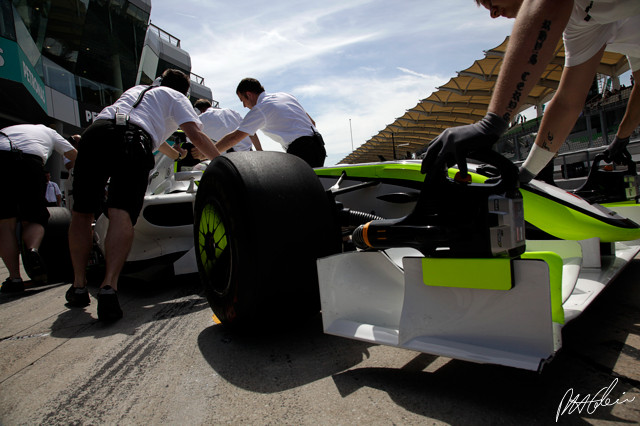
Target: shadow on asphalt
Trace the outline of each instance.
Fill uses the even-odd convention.
[[[209,309],[208,303],[200,294],[202,288],[197,274],[173,277],[149,281],[121,278],[118,285],[118,296],[120,304],[124,312],[124,316],[121,320],[111,323],[105,323],[98,321],[93,307],[97,306],[96,296],[99,289],[100,281],[89,281],[88,286],[91,297],[91,307],[83,308],[75,308],[65,304],[66,309],[60,313],[52,325],[51,336],[62,338],[77,338],[89,336],[100,338],[116,334],[123,334],[134,335],[139,327],[165,319],[186,315],[205,309]]]
[[[43,283],[33,282],[29,280],[24,282],[25,290],[21,292],[9,293],[0,293],[0,305],[19,299],[32,296],[37,294],[59,286],[68,285],[64,283]]]
[[[222,325],[216,325],[206,328],[198,337],[198,344],[202,354],[215,372],[234,385],[250,391],[264,393],[275,393],[305,385],[353,367],[370,356],[368,349],[372,344],[323,334],[320,313],[317,316],[293,329],[285,326],[281,327],[267,319],[259,326],[264,330],[255,330],[251,333],[242,333],[236,330],[232,330]]]
[[[616,400],[624,401],[626,392],[637,393],[640,383],[631,368],[615,368],[622,355],[630,366],[640,360],[640,351],[625,342],[640,339],[640,294],[636,283],[640,275],[640,260],[633,260],[617,280],[579,317],[563,329],[563,347],[541,373],[500,366],[447,359],[421,353],[401,368],[357,368],[363,358],[368,357],[371,344],[322,334],[321,318],[298,330],[249,336],[238,334],[221,326],[213,326],[203,330],[198,339],[200,350],[215,372],[234,385],[253,392],[274,393],[301,386],[326,377],[331,377],[340,393],[344,398],[363,388],[374,388],[385,392],[399,406],[419,415],[440,420],[448,424],[475,425],[483,422],[509,424],[548,424],[562,424],[587,425],[594,421],[636,424],[617,417],[613,412]],[[612,404],[586,406],[559,414],[565,395],[579,396],[580,401],[603,394],[607,388],[611,388],[609,395]],[[266,320],[262,327],[266,329],[278,326]],[[463,413],[456,407],[466,407]],[[637,405],[640,401],[625,404]]]

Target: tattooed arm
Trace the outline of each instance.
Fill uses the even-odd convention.
[[[489,9],[492,17],[517,17],[486,116],[476,123],[447,129],[430,143],[422,164],[422,173],[436,172],[444,166],[450,166],[457,163],[463,176],[467,175],[466,158],[489,149],[507,129],[513,115],[515,115],[553,57],[555,50],[570,16],[573,5],[573,0],[527,0],[495,3],[487,0],[478,3]],[[544,151],[547,157],[538,162],[546,164],[549,151]]]
[[[526,183],[538,175],[543,168],[552,160],[568,136],[581,112],[587,95],[604,50],[604,45],[599,52],[586,62],[576,66],[564,68],[558,89],[549,103],[544,114],[537,136],[536,141],[520,169],[520,183]]]
[[[509,122],[537,82],[554,55],[555,50],[572,11],[573,1],[559,0],[524,0],[520,8],[509,40],[509,44],[499,74],[488,110],[503,118]]]
[[[553,153],[558,151],[572,130],[582,110],[604,50],[604,46],[599,52],[586,62],[582,64],[564,69],[558,89],[546,108],[536,140],[538,146]]]
[[[500,116],[508,123],[517,112],[553,57],[556,47],[569,20],[573,7],[573,0],[524,0],[517,14],[516,21],[510,37],[509,44],[488,110]],[[554,97],[557,107],[552,107],[553,102],[549,105],[543,117],[536,141],[520,170],[520,182],[526,183],[536,176],[552,159],[573,126],[578,115],[571,111],[562,110],[560,105],[570,103],[570,97],[581,94],[584,89],[584,94],[578,102],[582,104],[594,75],[588,77],[589,82],[582,88],[584,78],[581,73],[581,66],[571,72],[564,70],[559,88]],[[579,75],[579,81],[572,82],[570,78]],[[564,81],[565,92],[561,93]]]

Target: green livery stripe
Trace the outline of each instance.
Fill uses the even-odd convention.
[[[376,164],[356,166],[342,167],[338,166],[318,169],[313,169],[318,176],[332,176],[339,177],[343,171],[347,171],[347,177],[373,179],[398,179],[424,182],[424,175],[420,172],[421,164],[417,163],[404,163],[394,164]]]
[[[492,290],[510,290],[512,286],[511,258],[493,258],[473,259],[465,258],[422,258],[423,282],[429,286]]]
[[[389,164],[374,164],[355,166],[341,167],[339,166],[315,169],[314,170],[318,176],[328,176],[339,177],[343,171],[347,171],[347,177],[355,178],[374,179],[396,179],[423,182],[426,176],[420,172],[421,167],[421,163],[391,163]],[[483,182],[488,178],[474,173],[469,173],[472,177],[472,182],[477,183]],[[451,167],[448,171],[449,177],[453,178],[458,170]]]
[[[557,254],[553,252],[525,252],[521,257],[525,259],[543,260],[548,266],[550,279],[550,288],[552,319],[555,323],[564,324],[565,321],[564,312],[562,305],[562,275],[563,265],[562,258]]]
[[[640,228],[633,229],[617,227],[604,222],[541,196],[525,190],[521,190],[524,201],[524,210],[525,220],[533,225],[558,238],[568,240],[580,240],[598,237],[603,242],[610,242],[632,240],[640,238]]]

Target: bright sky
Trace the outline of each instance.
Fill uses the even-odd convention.
[[[491,19],[487,10],[476,6],[474,0],[324,0],[317,2],[286,0],[152,0],[151,22],[181,40],[181,47],[190,54],[193,72],[203,77],[222,107],[234,109],[244,116],[247,111],[236,97],[235,90],[242,77],[254,77],[261,81],[267,92],[286,92],[295,96],[314,120],[325,141],[328,155],[325,165],[334,165],[410,109],[476,60],[484,57],[483,51],[499,45],[510,32],[514,21],[505,19]],[[264,149],[282,151],[281,146],[259,132]]]

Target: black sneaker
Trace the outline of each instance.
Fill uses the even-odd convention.
[[[0,288],[0,292],[5,293],[15,293],[24,291],[24,284],[21,278],[15,279],[7,278],[2,284]]]
[[[120,307],[118,300],[116,291],[110,286],[105,286],[99,290],[97,297],[98,302],[97,311],[99,320],[105,322],[110,322],[118,320],[123,317],[123,312]]]
[[[81,288],[77,288],[72,285],[67,291],[65,297],[69,305],[75,307],[85,307],[90,304],[90,300],[89,293],[86,287]]]
[[[43,282],[47,282],[47,273],[44,261],[39,253],[37,249],[33,248],[24,252],[22,257],[23,265],[27,274],[31,279],[32,281]]]

